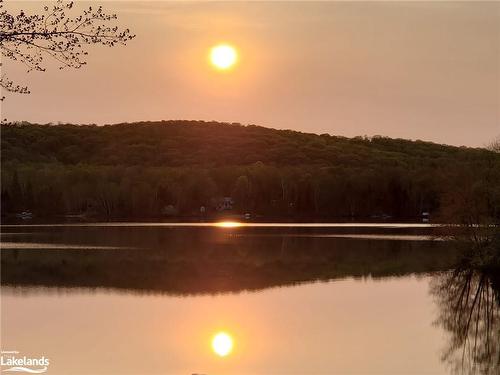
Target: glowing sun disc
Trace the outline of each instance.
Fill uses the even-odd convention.
[[[224,332],[219,332],[213,337],[212,342],[212,348],[214,352],[218,355],[222,357],[226,356],[231,353],[233,346],[233,341],[231,337],[231,336]]]
[[[213,65],[217,68],[221,70],[225,70],[230,68],[236,63],[238,56],[235,48],[229,45],[225,44],[222,44],[215,46],[211,49],[210,54],[210,60]]]

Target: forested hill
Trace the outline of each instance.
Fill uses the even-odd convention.
[[[492,154],[483,149],[460,148],[419,141],[411,141],[384,137],[362,138],[349,138],[326,135],[319,135],[254,126],[196,121],[166,121],[162,122],[146,122],[100,126],[59,125],[55,126],[25,124],[2,126],[2,161],[39,162],[57,162],[65,164],[119,165],[168,166],[180,166],[197,165],[201,166],[248,165],[259,161],[267,164],[280,165],[323,165],[327,166],[380,164],[409,166],[419,164],[447,163],[450,159],[467,161],[487,159]]]
[[[10,215],[28,209],[38,216],[72,214],[124,218],[212,214],[227,208],[229,213],[247,213],[276,217],[355,218],[378,217],[417,218],[425,211],[430,211],[433,218],[447,216],[447,221],[478,222],[484,219],[500,221],[500,154],[485,150],[382,137],[354,138],[311,134],[253,126],[195,121],[166,121],[98,126],[14,124],[1,127],[2,185],[2,215]]]

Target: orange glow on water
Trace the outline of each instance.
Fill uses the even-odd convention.
[[[217,228],[218,227],[225,228],[232,228],[241,227],[242,225],[242,224],[238,222],[229,221],[225,221],[216,223]]]
[[[219,332],[213,337],[212,342],[212,348],[214,352],[218,355],[222,357],[224,357],[230,354],[233,348],[233,340],[231,336],[227,333],[225,332]]]

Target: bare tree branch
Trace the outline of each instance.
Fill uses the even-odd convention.
[[[498,135],[487,147],[488,149],[495,152],[500,152],[500,135]]]
[[[113,23],[117,18],[116,14],[106,14],[101,6],[96,7],[90,6],[79,12],[73,7],[74,3],[63,0],[59,0],[51,7],[45,6],[39,14],[28,15],[22,10],[16,13],[10,12],[3,7],[3,0],[0,0],[0,49],[3,57],[22,63],[27,67],[27,71],[45,71],[46,67],[45,63],[47,57],[60,63],[59,70],[68,67],[78,69],[85,65],[87,53],[86,47],[96,44],[111,47],[118,45],[124,45],[135,36],[127,29],[121,30]],[[28,88],[17,85],[10,80],[3,74],[0,80],[0,87],[10,92],[29,94]]]

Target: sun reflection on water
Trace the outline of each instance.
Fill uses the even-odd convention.
[[[219,332],[213,337],[212,342],[212,348],[214,352],[218,355],[222,357],[224,357],[230,354],[232,350],[233,346],[233,340],[231,336],[227,333],[225,332]]]
[[[217,227],[226,228],[232,228],[241,227],[242,225],[242,223],[230,221],[222,221],[224,222],[219,222],[215,224]]]

